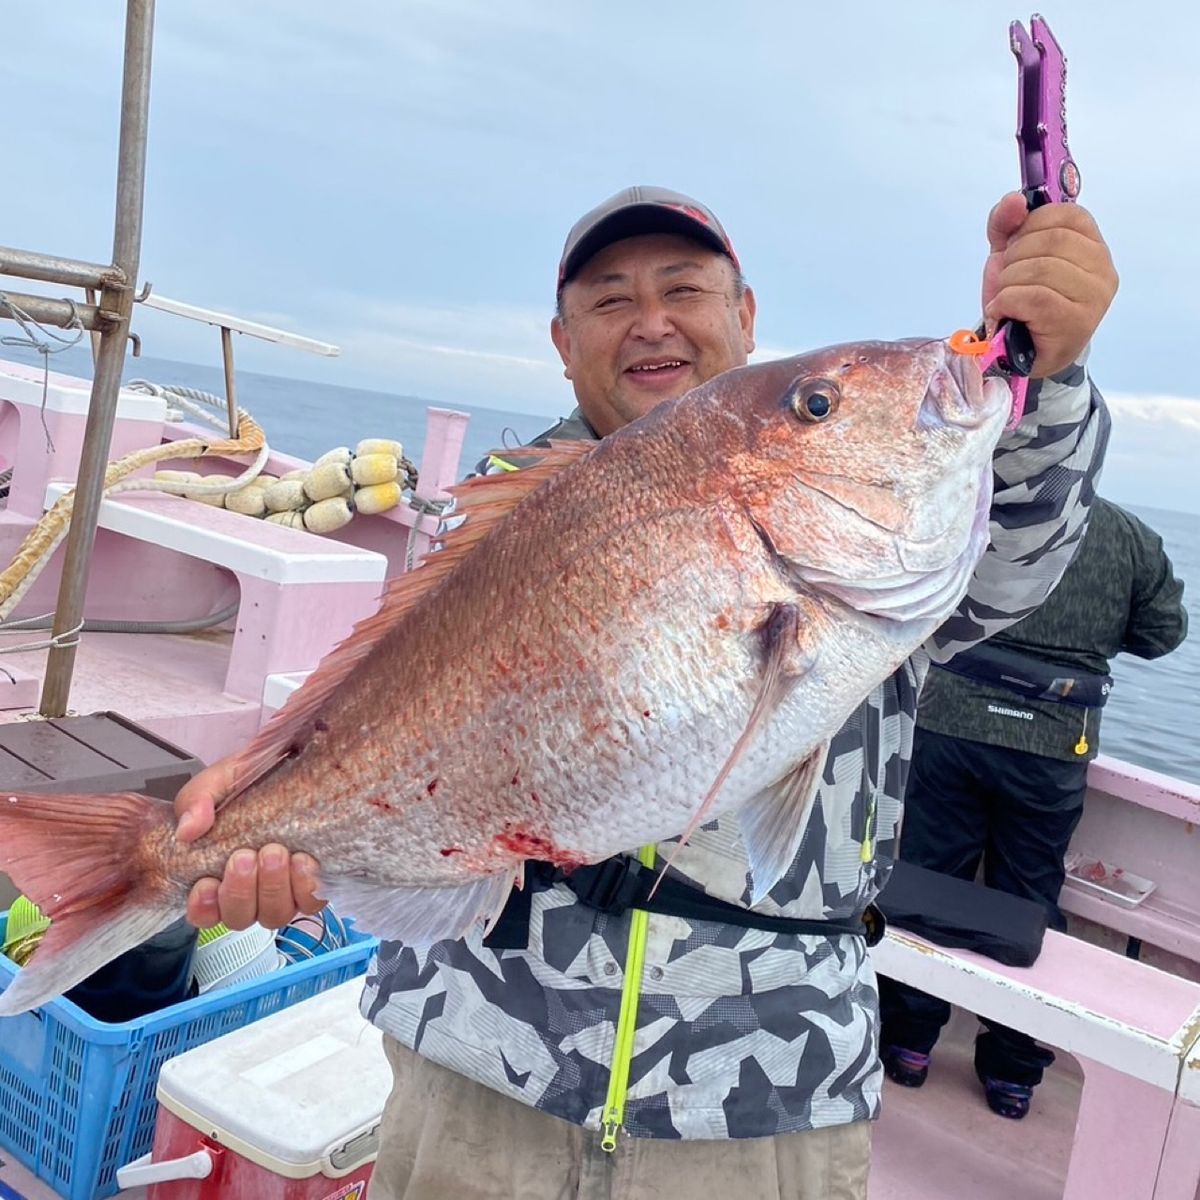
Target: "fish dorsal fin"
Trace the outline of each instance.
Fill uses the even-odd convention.
[[[224,805],[285,760],[299,752],[308,739],[315,717],[331,696],[410,610],[444,581],[493,529],[500,525],[523,499],[565,468],[589,455],[599,443],[580,440],[554,440],[546,447],[521,448],[521,459],[533,465],[492,475],[475,476],[448,489],[454,503],[450,516],[465,518],[460,525],[439,535],[440,548],[415,567],[387,583],[377,611],[355,624],[351,634],[329,652],[279,712],[234,759],[230,788],[219,802]]]
[[[544,446],[521,448],[519,457],[527,466],[494,474],[474,476],[448,490],[455,500],[454,515],[469,515],[471,519],[458,529],[452,530],[443,537],[444,548],[437,557],[460,545],[460,530],[467,535],[460,555],[470,549],[528,495],[565,468],[591,454],[600,443],[588,440],[555,440]]]

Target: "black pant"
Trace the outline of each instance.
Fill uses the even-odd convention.
[[[1047,908],[1051,927],[1064,930],[1067,924],[1057,902],[1064,878],[1063,860],[1070,838],[1082,814],[1088,764],[1067,762],[916,729],[899,854],[903,860],[959,878],[974,879],[982,858],[986,886],[1041,902]],[[880,978],[882,1042],[928,1054],[950,1016],[950,1004],[907,985]],[[1055,1056],[1026,1035],[984,1018],[985,1029],[976,1040],[975,1063],[980,1074],[1033,1087]]]

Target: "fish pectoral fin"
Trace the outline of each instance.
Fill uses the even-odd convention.
[[[667,860],[662,873],[672,864],[678,849],[685,845],[695,830],[708,819],[720,790],[728,776],[758,732],[768,722],[791,689],[813,667],[813,659],[801,649],[800,636],[801,610],[794,604],[779,603],[774,605],[758,631],[762,641],[763,667],[758,694],[744,729],[730,752],[708,792]]]
[[[812,660],[801,651],[799,638],[800,610],[796,605],[779,603],[775,605],[759,630],[762,641],[763,667],[758,694],[745,727],[720,770],[709,791],[680,840],[679,846],[685,844],[695,829],[707,820],[717,796],[727,777],[761,728],[768,722],[791,689],[812,667]]]
[[[479,923],[493,923],[503,909],[513,886],[516,872],[511,870],[483,877],[461,885],[439,887],[386,885],[350,876],[322,875],[316,894],[330,904],[340,917],[352,917],[357,928],[389,940],[397,940],[414,947],[423,947],[438,941],[461,938]]]
[[[798,851],[821,779],[829,747],[827,740],[787,775],[752,798],[738,813],[739,830],[748,855],[751,880],[750,905],[759,903],[789,869]]]

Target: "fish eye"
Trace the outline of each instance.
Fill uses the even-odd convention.
[[[804,381],[794,385],[789,397],[789,404],[796,416],[808,422],[820,422],[825,420],[836,411],[840,398],[840,390],[835,383],[827,379],[814,379]]]

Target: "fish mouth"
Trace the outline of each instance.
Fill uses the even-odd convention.
[[[931,373],[925,396],[918,411],[916,425],[927,427],[946,425],[969,430],[981,429],[1011,405],[1010,387],[1003,378],[983,375],[976,358],[949,350],[947,342],[938,342],[940,360]]]

